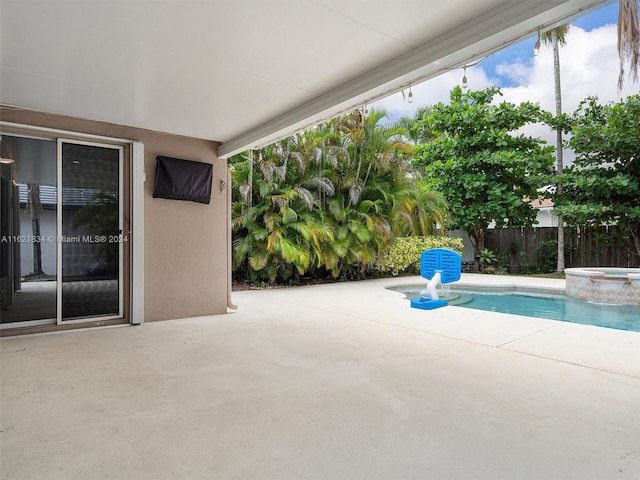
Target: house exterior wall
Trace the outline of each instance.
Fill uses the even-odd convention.
[[[144,146],[144,165],[146,176],[144,191],[144,272],[145,292],[144,297],[145,321],[151,321],[226,313],[229,285],[229,269],[230,241],[227,228],[228,210],[228,192],[221,187],[221,180],[227,181],[226,160],[217,158],[217,143],[206,140],[162,133],[130,127],[27,110],[1,107],[0,120],[12,123],[143,142]],[[156,158],[159,155],[213,164],[213,183],[210,205],[191,202],[153,198]]]
[[[467,232],[462,230],[452,230],[447,232],[447,236],[452,237],[457,237],[461,238],[463,242],[462,262],[474,262],[474,250],[473,245],[469,236]]]
[[[538,209],[537,216],[538,224],[534,226],[541,228],[544,227],[558,227],[558,222],[557,218],[554,214],[553,208],[546,208],[544,209]]]

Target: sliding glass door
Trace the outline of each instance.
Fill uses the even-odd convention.
[[[125,261],[128,257],[128,236],[125,232],[125,182],[124,173],[125,147],[81,141],[28,137],[3,133],[0,142],[0,203],[1,221],[0,244],[0,323],[5,327],[74,323],[124,318],[125,294]]]

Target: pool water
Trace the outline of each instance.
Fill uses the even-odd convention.
[[[603,304],[557,295],[542,296],[534,294],[527,294],[504,292],[497,293],[452,290],[447,294],[439,295],[451,305],[467,308],[555,320],[640,332],[640,306]],[[409,298],[418,298],[419,294],[418,290],[401,291]]]

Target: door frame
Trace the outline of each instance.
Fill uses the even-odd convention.
[[[57,308],[56,325],[83,323],[89,321],[100,321],[124,318],[124,273],[129,267],[125,265],[123,241],[118,243],[118,313],[67,319],[63,318],[63,242],[63,181],[63,144],[70,144],[111,149],[118,151],[118,229],[121,235],[127,238],[127,244],[129,234],[124,232],[124,206],[128,201],[123,194],[125,180],[123,176],[124,170],[124,146],[80,140],[76,140],[58,137],[57,142],[57,224],[58,240],[56,244],[57,254]]]

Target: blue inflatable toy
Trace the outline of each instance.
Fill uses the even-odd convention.
[[[420,272],[421,276],[429,281],[426,289],[422,291],[419,298],[411,300],[411,307],[428,310],[442,307],[448,305],[447,300],[439,299],[436,288],[439,283],[445,284],[460,280],[461,276],[462,259],[461,255],[452,250],[440,248],[436,248],[423,251],[421,255],[420,268]]]

